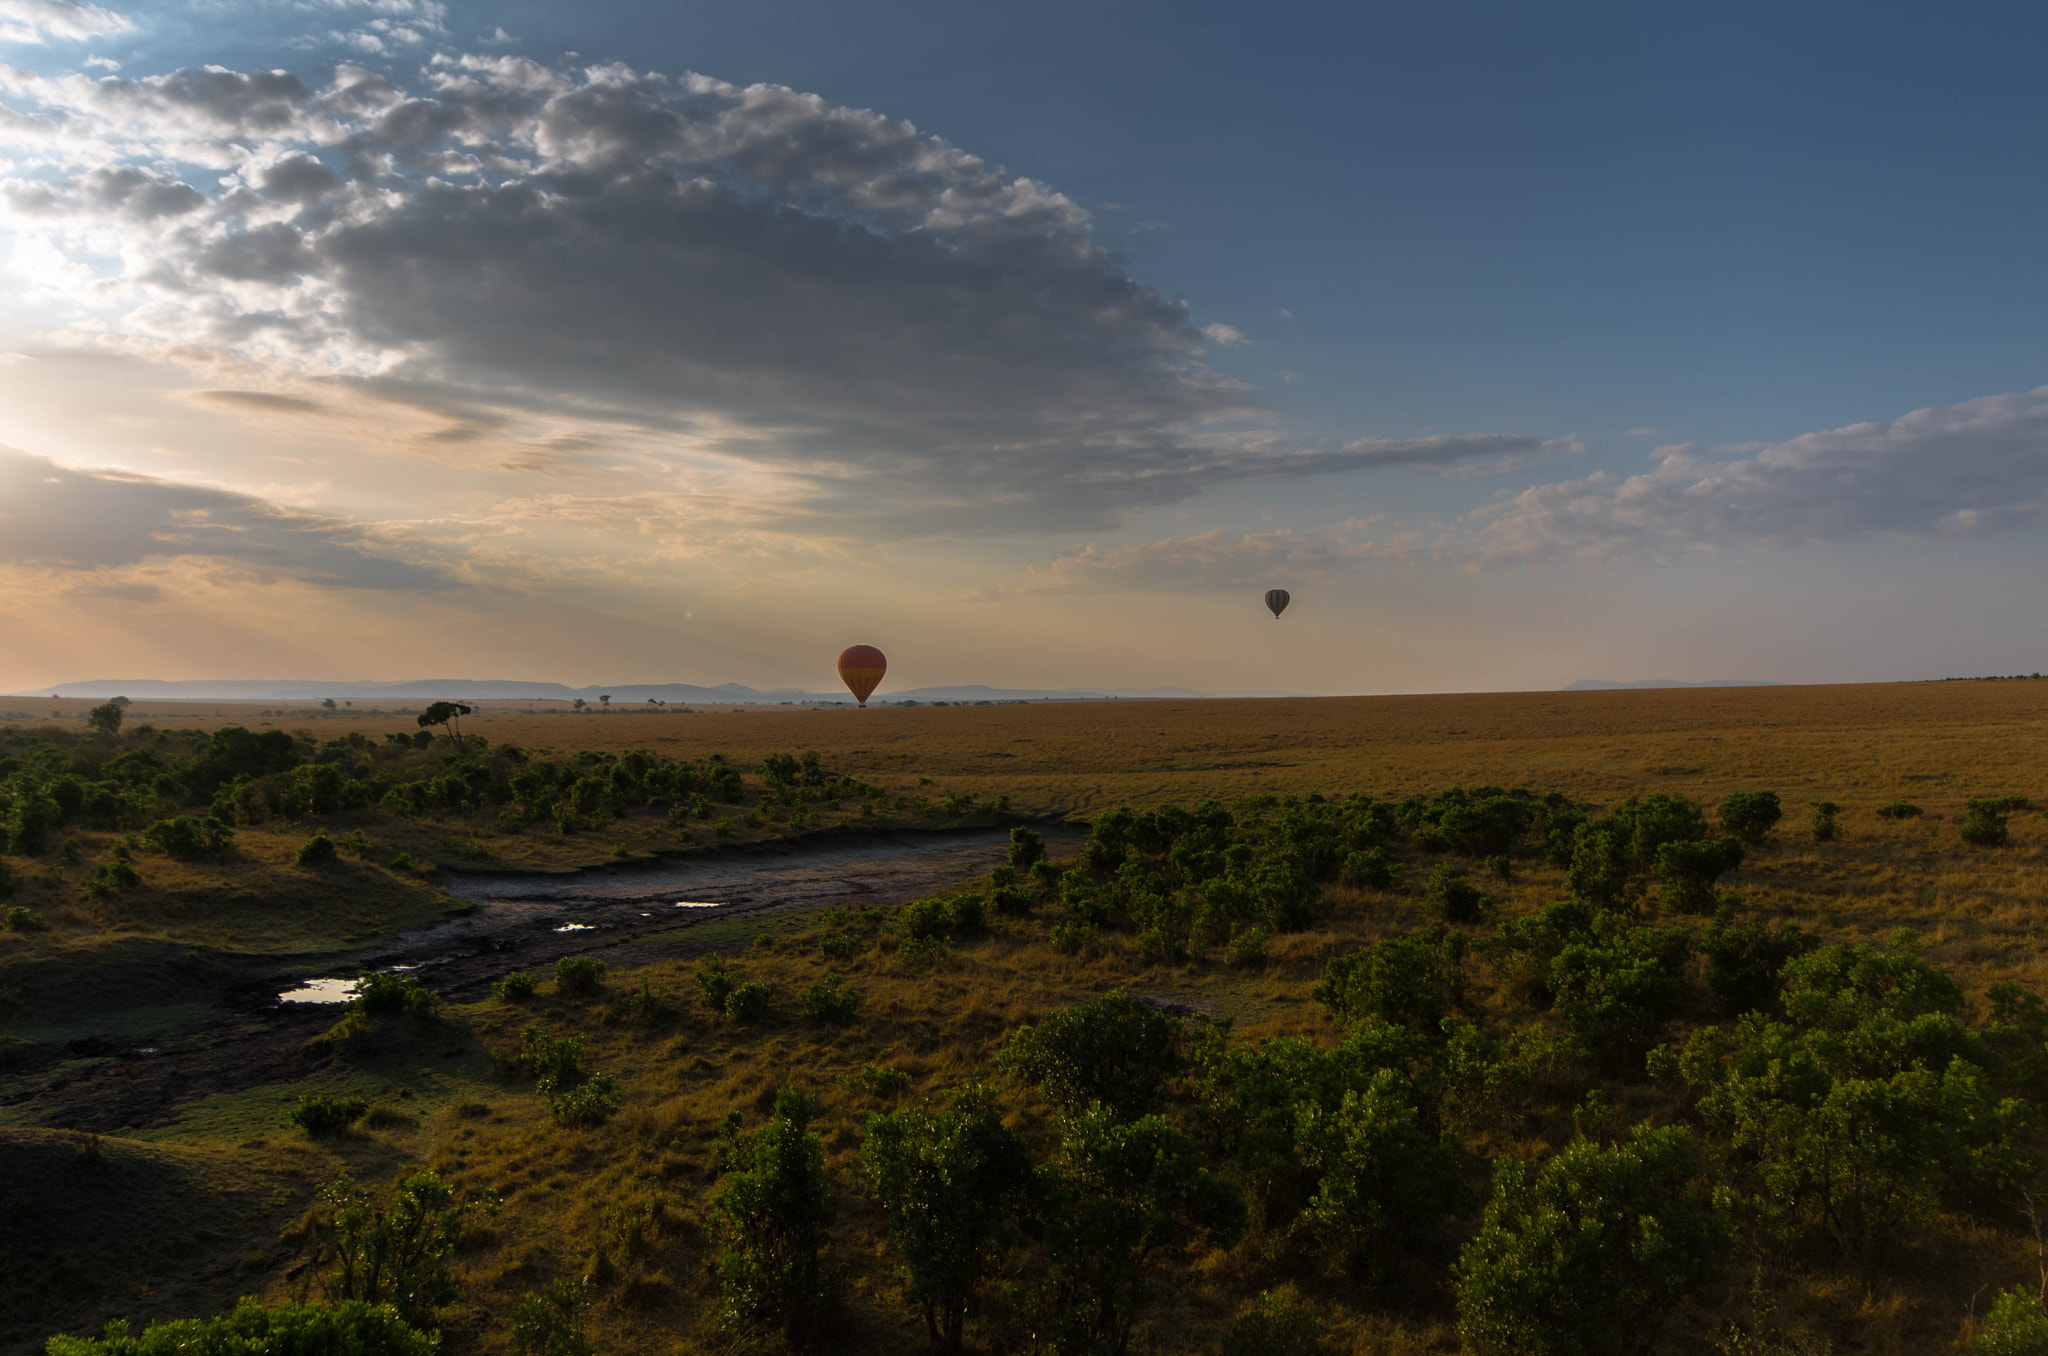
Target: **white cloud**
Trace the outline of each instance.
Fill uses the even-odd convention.
[[[1207,339],[1221,346],[1243,345],[1249,342],[1242,332],[1230,325],[1218,322],[1202,327],[1201,332]]]
[[[1228,430],[1256,410],[1250,390],[1202,365],[1202,344],[1244,341],[1226,324],[1194,329],[1182,307],[1130,278],[1072,201],[901,122],[780,87],[665,78],[612,66],[573,71],[510,57],[437,57],[416,89],[346,63],[319,89],[284,71],[189,70],[141,78],[0,74],[18,116],[0,135],[39,167],[0,184],[24,285],[80,311],[113,344],[170,357],[228,359],[285,380],[323,379],[469,411],[450,436],[512,436],[529,421],[602,423],[672,438],[679,458],[726,457],[759,465],[797,483],[792,522],[923,532],[1103,527],[1226,482],[1533,455],[1561,444],[1506,434],[1302,445]],[[439,10],[394,0],[360,31],[394,39],[400,25],[441,23]]]
[[[77,41],[131,31],[135,25],[125,15],[78,0],[0,0],[0,43],[41,44],[51,39]]]
[[[1376,563],[1411,560],[1426,553],[1415,534],[1403,533],[1377,540],[1357,535],[1367,524],[1353,522],[1335,528],[1244,533],[1221,528],[1187,537],[1110,547],[1093,544],[1055,557],[1043,567],[1031,567],[1023,580],[1007,582],[993,593],[1216,592],[1352,575]]]
[[[1970,536],[2019,528],[2039,528],[2048,518],[2048,386],[2027,393],[1992,396],[1941,409],[1921,409],[1889,421],[1861,423],[1779,442],[1709,450],[1685,444],[1658,448],[1654,470],[1623,478],[1604,472],[1580,479],[1537,486],[1473,514],[1475,555],[1486,562],[1513,563],[1571,559],[1590,566],[1661,559],[1746,543],[1793,545],[1879,534],[1929,538]]]

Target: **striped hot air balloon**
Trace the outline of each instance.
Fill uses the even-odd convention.
[[[1275,588],[1266,592],[1264,601],[1277,620],[1292,600],[1288,590]]]
[[[862,707],[886,674],[886,658],[878,649],[865,645],[854,645],[844,650],[838,658],[838,672],[843,681]]]

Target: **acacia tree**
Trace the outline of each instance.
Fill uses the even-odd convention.
[[[872,1117],[860,1155],[868,1186],[885,1210],[890,1238],[904,1264],[906,1293],[920,1308],[932,1343],[945,1352],[961,1351],[965,1318],[979,1286],[995,1267],[1031,1181],[1031,1164],[1019,1139],[1005,1127],[988,1091],[978,1086],[962,1091],[937,1115],[919,1109]]]
[[[125,698],[118,701],[109,701],[90,710],[86,717],[87,724],[94,730],[109,737],[117,737],[124,717],[123,709]]]
[[[809,1129],[813,1109],[807,1098],[787,1087],[778,1093],[772,1120],[733,1150],[738,1167],[726,1175],[712,1206],[727,1235],[728,1247],[720,1262],[722,1305],[727,1321],[779,1320],[790,1347],[802,1351],[819,1334],[831,1297],[819,1256],[822,1231],[833,1218],[833,1203],[825,1175],[823,1140]]]
[[[455,1295],[449,1260],[472,1211],[496,1212],[495,1196],[460,1202],[436,1172],[419,1172],[405,1179],[382,1205],[345,1175],[322,1192],[333,1211],[334,1251],[338,1269],[328,1283],[333,1299],[392,1305],[407,1322],[423,1326],[431,1321],[435,1310]]]
[[[460,717],[473,714],[473,708],[466,704],[448,701],[435,701],[417,716],[417,724],[423,730],[436,725],[442,726],[454,739],[459,748],[463,743],[459,727]]]

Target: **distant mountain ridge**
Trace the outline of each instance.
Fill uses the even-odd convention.
[[[677,683],[570,686],[556,683],[490,679],[423,679],[394,682],[330,682],[295,680],[101,680],[52,685],[9,695],[17,697],[54,696],[101,699],[124,695],[132,699],[209,700],[303,703],[328,699],[354,701],[504,700],[595,701],[606,694],[619,706],[649,702],[715,705],[853,701],[847,693],[785,689],[760,690],[736,683],[707,686]],[[963,684],[878,693],[873,702],[914,701],[1172,699],[1293,696],[1301,694],[1274,691],[1212,693],[1177,687],[1060,689],[1013,689]]]
[[[1719,679],[1691,682],[1669,679],[1651,679],[1629,682],[1601,679],[1580,679],[1561,690],[1568,691],[1625,690],[1691,688],[1750,687],[1775,686],[1781,685],[1771,680]]]

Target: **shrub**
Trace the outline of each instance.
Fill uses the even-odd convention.
[[[1432,871],[1425,894],[1425,906],[1446,923],[1475,923],[1494,906],[1492,899],[1466,879],[1462,871],[1448,863],[1442,863]]]
[[[510,1324],[516,1356],[593,1356],[596,1350],[585,1334],[582,1314],[587,1304],[587,1283],[580,1279],[560,1278],[550,1282],[540,1291],[524,1296],[513,1311]]]
[[[908,1089],[911,1080],[909,1073],[890,1067],[864,1064],[860,1072],[850,1080],[877,1097],[894,1097]]]
[[[939,937],[907,939],[898,946],[895,952],[898,962],[912,969],[927,969],[937,967],[951,952],[945,939]]]
[[[1777,792],[1732,792],[1724,799],[1717,811],[1717,817],[1723,829],[1753,843],[1761,841],[1782,818],[1782,807]]]
[[[48,930],[51,926],[42,914],[24,906],[14,905],[6,908],[4,912],[5,922],[8,930],[16,932],[35,932]]]
[[[1634,926],[1605,915],[1598,919],[1587,938],[1565,944],[1551,963],[1548,984],[1560,1016],[1586,1049],[1612,1069],[1635,1061],[1655,1042],[1665,1022],[1676,1016],[1684,1001],[1683,972],[1691,942],[1685,932]]]
[[[1390,889],[1399,884],[1402,871],[1382,847],[1374,847],[1349,853],[1343,861],[1339,878],[1341,883],[1355,888]]]
[[[1039,1088],[1065,1109],[1073,1113],[1099,1102],[1121,1120],[1134,1120],[1162,1104],[1167,1079],[1177,1062],[1179,1023],[1118,989],[1083,1004],[1052,1013],[1036,1026],[1023,1026],[1012,1033],[999,1059],[1003,1067]]]
[[[2021,1287],[2015,1287],[1998,1293],[1980,1331],[1969,1347],[1969,1356],[2048,1356],[2048,1315],[2044,1315],[2041,1297]]]
[[[409,872],[413,870],[416,864],[415,860],[409,852],[401,851],[394,856],[390,864],[392,869],[403,872]]]
[[[885,1213],[889,1238],[903,1265],[906,1295],[920,1310],[933,1345],[948,1353],[961,1350],[967,1311],[984,1281],[995,1272],[1032,1184],[1032,1166],[1019,1138],[1002,1124],[1002,1116],[985,1089],[970,1087],[954,1097],[941,1113],[913,1110],[869,1118],[860,1152],[863,1178]]]
[[[835,960],[850,960],[865,950],[868,943],[866,938],[856,933],[834,932],[820,939],[819,950],[822,956]]]
[[[595,1073],[571,1087],[557,1089],[547,1094],[550,1111],[558,1126],[596,1126],[604,1124],[619,1108],[622,1099],[614,1079],[609,1074]]]
[[[1305,1211],[1305,1221],[1332,1266],[1384,1287],[1402,1272],[1411,1272],[1442,1223],[1459,1209],[1462,1197],[1456,1153],[1422,1125],[1407,1078],[1393,1069],[1381,1069],[1363,1091],[1347,1091],[1334,1113],[1311,1103],[1300,1111],[1297,1129],[1304,1165],[1319,1175],[1318,1189]]]
[[[141,885],[142,878],[129,861],[116,859],[96,865],[87,882],[87,890],[96,895],[105,895]]]
[[[1319,1356],[1324,1350],[1324,1325],[1311,1306],[1288,1289],[1262,1291],[1244,1305],[1223,1336],[1220,1356]]]
[[[1098,932],[1094,927],[1084,923],[1064,923],[1054,925],[1049,932],[1049,943],[1054,951],[1064,955],[1079,955],[1092,948]]]
[[[1264,929],[1254,927],[1244,930],[1232,938],[1226,949],[1226,958],[1229,964],[1240,967],[1249,967],[1265,964],[1269,954],[1269,936]]]
[[[843,987],[842,977],[832,972],[821,981],[813,984],[802,995],[802,1013],[806,1019],[828,1025],[844,1025],[852,1020],[863,999],[861,991]]]
[[[522,1052],[516,1061],[527,1074],[535,1079],[537,1088],[545,1093],[574,1081],[579,1076],[578,1061],[582,1044],[580,1036],[550,1037],[537,1028],[529,1026],[523,1029],[521,1034]]]
[[[1033,829],[1021,826],[1011,829],[1008,863],[1016,872],[1028,872],[1045,857],[1045,844],[1043,836]]]
[[[1524,1165],[1505,1158],[1496,1165],[1493,1192],[1480,1234],[1465,1246],[1456,1269],[1461,1332],[1479,1352],[1534,1356],[1597,1356],[1646,1350],[1679,1301],[1715,1280],[1731,1244],[1721,1219],[1701,1204],[1690,1182],[1695,1168],[1690,1137],[1683,1127],[1636,1128],[1627,1140],[1608,1148],[1580,1138],[1548,1162],[1532,1182]]]
[[[392,1305],[405,1320],[419,1326],[431,1321],[434,1311],[456,1293],[448,1262],[472,1212],[494,1213],[498,1206],[494,1195],[459,1202],[436,1172],[418,1172],[401,1181],[382,1205],[344,1175],[320,1193],[333,1212],[331,1246],[338,1270],[327,1281],[333,1298]]]
[[[390,971],[365,971],[360,973],[355,997],[351,1001],[351,1006],[368,1015],[377,1016],[404,1014],[422,1020],[429,1020],[438,1015],[440,997],[414,978]]]
[[[735,986],[726,999],[725,1014],[733,1020],[745,1024],[752,1024],[766,1017],[771,1010],[775,987],[772,983],[750,982]]]
[[[140,833],[142,844],[150,849],[175,858],[194,859],[227,854],[233,850],[234,836],[229,825],[210,815],[205,817],[183,816],[157,820]]]
[[[1965,842],[1978,846],[2005,846],[2009,843],[2008,811],[2002,799],[1975,799],[1966,802],[1964,823],[1959,827],[1959,835]]]
[[[1655,870],[1662,884],[1662,900],[1665,907],[1678,912],[1703,913],[1710,911],[1716,903],[1715,884],[1719,878],[1740,866],[1745,855],[1743,842],[1738,836],[1730,835],[1722,838],[1671,842],[1659,847],[1655,860]]]
[[[1707,961],[1706,982],[1720,1010],[1731,1018],[1752,1010],[1769,1011],[1775,1008],[1782,985],[1781,973],[1787,962],[1818,947],[1819,939],[1793,925],[1768,926],[1761,924],[1733,926],[1730,914],[1722,914],[1705,933],[1701,949]]]
[[[1498,854],[1486,858],[1483,865],[1487,873],[1497,879],[1504,882],[1511,880],[1514,875],[1514,862],[1508,855]]]
[[[138,1336],[131,1336],[126,1320],[111,1321],[100,1338],[58,1335],[48,1339],[47,1356],[244,1356],[248,1353],[346,1353],[350,1356],[435,1356],[440,1350],[439,1333],[420,1331],[404,1322],[393,1307],[348,1300],[331,1307],[320,1303],[290,1304],[267,1309],[246,1296],[234,1311],[221,1317],[152,1323]]]
[[[1923,811],[1920,807],[1903,799],[1899,799],[1876,809],[1874,813],[1880,818],[1891,820],[1902,820],[1921,817]]]
[[[294,860],[299,866],[318,867],[333,863],[337,858],[339,850],[323,829],[316,832],[297,849]]]
[[[735,1168],[726,1174],[713,1201],[713,1212],[727,1243],[719,1264],[722,1317],[729,1323],[778,1322],[790,1347],[803,1351],[819,1333],[835,1296],[819,1256],[823,1230],[834,1214],[821,1137],[809,1129],[813,1109],[805,1097],[786,1087],[777,1096],[772,1121],[728,1151]]]
[[[1809,802],[1812,814],[1809,830],[1810,836],[1817,842],[1835,841],[1839,836],[1838,817],[1840,806],[1830,801]]]
[[[1371,1018],[1433,1034],[1463,999],[1465,936],[1439,924],[1423,932],[1392,937],[1328,961],[1323,978],[1311,994],[1335,1015],[1346,1020]]]
[[[724,1012],[727,1000],[738,982],[737,974],[727,967],[722,958],[713,957],[696,967],[693,973],[696,984],[705,1003],[716,1011]]]
[[[1141,959],[1148,964],[1179,963],[1188,959],[1188,952],[1185,944],[1178,932],[1156,927],[1141,930],[1136,938]]]
[[[554,975],[558,992],[566,996],[585,997],[595,994],[601,987],[608,967],[602,959],[589,956],[565,956],[557,959]]]
[[[503,977],[495,987],[496,996],[504,1002],[525,1002],[535,994],[538,981],[530,970],[520,969],[509,973]]]
[[[319,1137],[343,1134],[369,1111],[369,1102],[359,1098],[337,1099],[327,1094],[302,1095],[290,1113],[291,1121],[304,1129],[309,1136]]]

